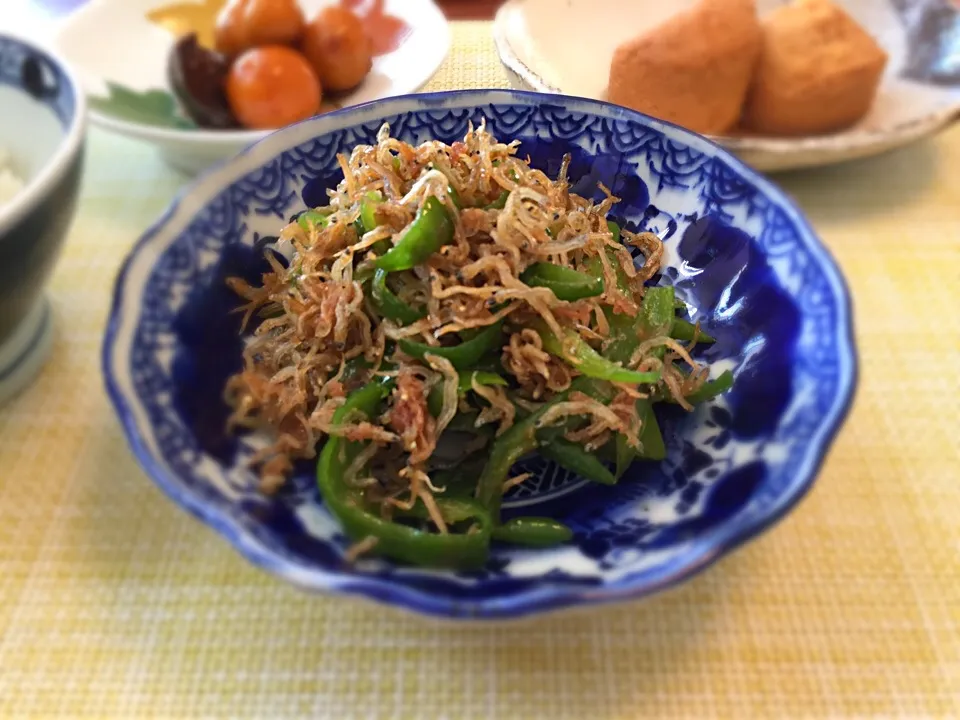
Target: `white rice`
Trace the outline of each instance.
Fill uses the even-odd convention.
[[[0,146],[0,207],[9,202],[23,189],[24,185],[22,181],[14,172],[11,163],[9,152],[4,148]]]

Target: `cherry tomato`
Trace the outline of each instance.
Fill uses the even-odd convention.
[[[226,83],[226,93],[231,110],[241,124],[248,128],[261,129],[278,128],[312,116],[319,112],[322,96],[321,85],[312,67],[300,53],[288,47],[274,45],[259,47],[246,51],[233,62]]]
[[[218,51],[229,56],[233,56],[253,47],[264,45],[289,45],[298,41],[305,27],[305,19],[296,0],[230,0],[217,15],[215,30],[215,44]]]
[[[357,16],[345,8],[332,6],[323,10],[306,26],[301,43],[302,50],[314,68],[327,91],[334,92],[349,90],[360,83],[372,68],[372,50],[370,40]]]

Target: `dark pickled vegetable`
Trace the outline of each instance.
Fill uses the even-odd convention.
[[[168,59],[168,79],[173,90],[188,116],[201,127],[220,129],[237,128],[239,124],[229,107],[225,89],[226,80],[230,67],[228,59],[222,54],[205,48],[199,44],[196,33],[183,36],[174,46]]]

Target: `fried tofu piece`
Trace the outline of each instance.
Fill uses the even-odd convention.
[[[762,51],[744,109],[743,127],[748,130],[771,135],[794,136],[828,133],[852,126],[870,110],[887,61],[887,54],[848,14],[828,0],[796,0],[775,10],[764,21]]]
[[[610,69],[608,100],[701,133],[724,133],[737,123],[761,46],[761,31],[753,0],[701,0],[697,5],[672,17],[661,25],[619,46],[614,54]]]

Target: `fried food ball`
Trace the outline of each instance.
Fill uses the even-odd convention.
[[[340,92],[352,89],[361,83],[372,67],[372,52],[371,43],[359,18],[344,7],[331,6],[321,11],[306,27],[301,44],[301,49],[312,65],[326,90],[332,92]]]
[[[226,92],[231,111],[243,126],[253,129],[269,129],[278,128],[311,117],[319,112],[322,98],[321,85],[312,67],[300,53],[290,47],[273,45],[254,48],[243,53],[233,63],[226,80]]]
[[[744,110],[743,124],[746,129],[767,134],[791,136],[827,133],[848,127],[862,118],[871,107],[887,61],[887,53],[844,10],[827,0],[798,0],[775,10],[764,20],[762,51]]]
[[[215,46],[218,51],[229,56],[235,56],[248,49],[263,45],[291,45],[297,42],[302,35],[305,25],[305,19],[296,0],[230,0],[217,15],[215,30]]]
[[[621,45],[615,51],[610,69],[608,96],[610,101],[702,133],[724,133],[737,123],[761,45],[761,32],[753,0],[702,0],[689,10],[676,14],[664,23]]]

